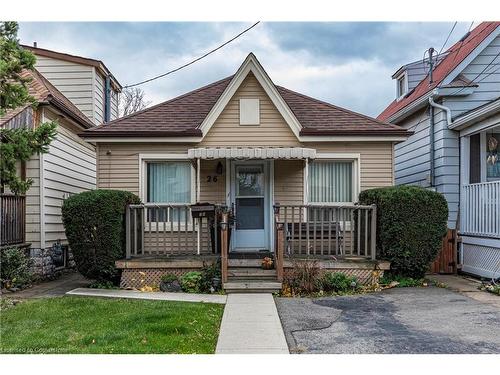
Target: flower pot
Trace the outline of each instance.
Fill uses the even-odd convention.
[[[262,264],[262,269],[268,270],[273,269],[273,264]]]
[[[178,280],[173,280],[175,281],[167,282],[163,282],[165,281],[160,282],[160,290],[163,292],[180,292],[183,290],[182,289]]]

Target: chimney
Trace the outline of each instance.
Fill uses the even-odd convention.
[[[33,47],[36,48],[37,48],[37,43],[35,40],[33,43]]]

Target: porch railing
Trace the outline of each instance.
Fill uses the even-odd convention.
[[[328,256],[336,256],[341,257],[348,256],[363,257],[375,259],[376,255],[376,206],[347,205],[337,206],[307,205],[276,205],[274,208],[277,233],[276,237],[278,241],[281,239],[279,229],[282,228],[283,233],[282,237],[284,255],[295,256],[305,255]]]
[[[500,181],[477,183],[462,186],[462,208],[460,213],[461,217],[461,225],[460,232],[463,234],[500,238]]]
[[[218,235],[216,230],[217,226],[217,215],[212,218],[203,217],[197,218],[192,218],[190,205],[182,204],[161,204],[147,203],[149,204],[127,205],[125,218],[126,224],[126,259],[138,256],[211,254],[217,250]]]
[[[25,242],[25,228],[26,224],[25,215],[25,196],[8,194],[0,194],[0,246],[4,246],[20,244]]]

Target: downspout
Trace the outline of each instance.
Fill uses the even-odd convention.
[[[429,112],[429,118],[430,130],[429,128],[430,136],[430,183],[431,187],[435,187],[435,170],[434,166],[435,162],[434,132],[435,128],[434,117],[434,107],[443,110],[446,114],[446,119],[448,128],[452,124],[451,111],[448,107],[442,105],[435,102],[433,98],[438,96],[438,90],[434,90],[432,94],[429,98],[429,105],[430,103]]]
[[[111,111],[111,84],[110,75],[107,75],[105,79],[105,105],[104,122],[108,122],[110,121]]]

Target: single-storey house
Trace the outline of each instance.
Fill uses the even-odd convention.
[[[97,188],[127,190],[138,195],[144,204],[130,207],[127,217],[127,258],[116,263],[123,270],[122,285],[136,287],[143,283],[158,283],[160,275],[169,270],[177,273],[198,268],[222,247],[223,261],[229,269],[225,284],[226,290],[243,287],[238,281],[252,273],[249,268],[259,266],[262,258],[267,255],[280,262],[276,249],[280,247],[289,256],[316,255],[324,260],[327,267],[345,269],[367,279],[375,266],[374,233],[375,208],[356,205],[360,190],[394,185],[394,145],[407,139],[410,132],[397,126],[315,99],[274,84],[255,56],[250,53],[235,74],[175,98],[130,115],[82,132],[81,136],[97,146]],[[205,202],[222,207],[234,220],[229,222],[230,234],[225,240],[209,230],[210,214],[205,210],[200,216],[191,205]],[[282,276],[270,273],[267,280],[280,281]],[[290,267],[289,260],[284,260],[284,270]],[[281,287],[271,283],[270,289]],[[226,243],[229,254],[224,256]]]

